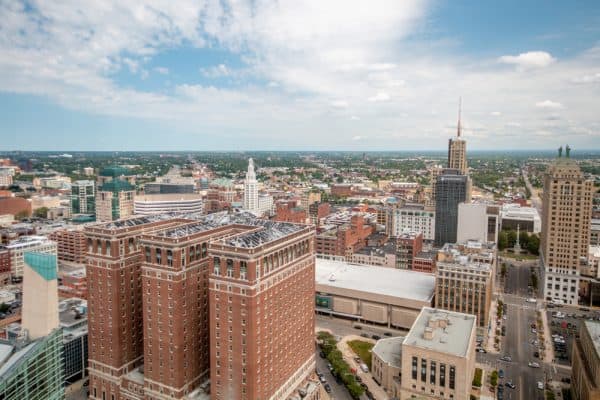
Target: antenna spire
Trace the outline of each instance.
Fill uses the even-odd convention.
[[[459,97],[459,101],[458,116],[457,133],[457,137],[459,137],[460,139],[461,131],[461,107],[462,99],[463,98]]]

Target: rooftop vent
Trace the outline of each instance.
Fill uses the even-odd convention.
[[[426,327],[424,331],[423,338],[426,340],[433,340],[434,334],[434,330],[430,327]]]

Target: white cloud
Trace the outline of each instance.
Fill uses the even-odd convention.
[[[98,114],[178,121],[183,131],[202,136],[206,131],[248,133],[264,139],[251,141],[258,146],[277,142],[306,148],[309,143],[324,143],[331,148],[344,145],[354,134],[370,145],[376,136],[385,148],[399,148],[409,143],[413,146],[443,148],[447,137],[455,133],[456,96],[463,95],[463,117],[470,120],[475,136],[482,137],[482,126],[495,133],[494,143],[481,141],[482,145],[512,147],[513,141],[501,142],[504,135],[540,131],[561,134],[572,120],[580,129],[598,132],[596,104],[600,104],[596,83],[600,69],[600,47],[557,61],[547,52],[540,51],[504,56],[496,61],[515,66],[517,70],[537,69],[534,74],[520,74],[509,68],[451,51],[437,51],[436,44],[414,33],[426,29],[430,2],[386,0],[374,0],[367,3],[345,1],[235,0],[154,0],[152,6],[121,1],[85,2],[66,0],[59,2],[34,2],[26,6],[19,2],[0,2],[0,92],[40,95],[65,108]],[[174,49],[202,53],[205,46],[227,54],[226,63],[205,66],[200,72],[212,77],[227,77],[227,87],[197,85],[197,76],[182,81],[176,64],[169,64],[168,75],[178,76],[178,83],[156,91],[136,87],[139,78],[121,86],[114,74],[125,69],[143,78],[149,70],[161,74],[156,55]],[[531,113],[532,104],[541,109],[559,109],[562,119],[550,128],[539,113]],[[366,102],[383,102],[376,107],[364,107]],[[331,107],[344,108],[332,117]],[[238,58],[243,66],[231,62],[229,57]],[[558,99],[569,108],[552,101],[542,99]],[[505,121],[520,121],[515,126]],[[369,133],[361,126],[369,124]]]
[[[517,128],[523,126],[518,122],[508,122],[504,125],[507,127],[513,128]]]
[[[359,141],[365,139],[365,137],[358,135],[356,135],[352,137],[352,141]]]
[[[331,106],[335,108],[347,108],[349,104],[348,103],[347,101],[341,100],[336,100],[331,102]]]
[[[368,101],[371,102],[382,102],[389,101],[391,97],[390,96],[390,95],[384,92],[378,92],[377,94],[368,98]]]
[[[594,74],[581,76],[581,77],[574,78],[572,81],[575,83],[583,84],[592,83],[596,83],[600,82],[600,72]]]
[[[206,68],[201,68],[200,71],[202,75],[208,78],[218,78],[230,76],[233,72],[224,64],[218,64],[220,65],[213,66]]]
[[[556,61],[550,54],[544,51],[529,51],[531,52],[522,53],[518,55],[508,55],[502,56],[497,60],[501,63],[516,65],[519,68],[525,69],[534,68],[542,68],[548,66]]]
[[[169,69],[165,67],[156,67],[155,66],[154,71],[162,75],[168,75],[169,73]]]
[[[536,103],[535,106],[539,108],[548,109],[562,109],[563,105],[561,103],[552,101],[550,100],[545,100]]]

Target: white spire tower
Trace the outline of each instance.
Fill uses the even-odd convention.
[[[258,200],[258,183],[256,179],[256,175],[254,169],[254,164],[252,159],[250,157],[244,185],[244,209],[251,212],[257,212],[259,207]]]

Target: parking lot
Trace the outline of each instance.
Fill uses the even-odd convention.
[[[556,306],[547,310],[548,321],[550,321],[550,328],[552,336],[555,358],[555,362],[561,365],[570,365],[573,343],[573,339],[578,336],[579,329],[581,322],[587,319],[593,319],[600,320],[600,313],[596,311],[590,311],[586,309]]]

